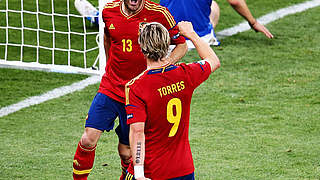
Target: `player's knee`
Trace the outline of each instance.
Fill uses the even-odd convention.
[[[94,147],[97,143],[99,139],[102,132],[100,130],[92,129],[93,128],[87,129],[87,127],[84,133],[81,138],[81,145],[88,148],[90,147]]]
[[[81,145],[88,148],[88,147],[92,147],[95,146],[97,141],[96,142],[94,137],[87,136],[89,135],[84,134],[81,139]]]
[[[124,163],[129,164],[131,159],[131,154],[124,153],[120,153],[119,151],[119,155],[121,159]]]
[[[119,143],[118,149],[119,155],[122,161],[126,162],[124,163],[129,163],[130,161],[131,155],[130,146]]]

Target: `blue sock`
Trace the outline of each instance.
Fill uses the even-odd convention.
[[[94,16],[87,17],[85,18],[93,24],[97,26],[99,26],[99,19],[98,15],[99,17],[99,12],[98,10]]]

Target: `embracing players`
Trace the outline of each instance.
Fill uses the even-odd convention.
[[[124,178],[131,157],[128,136],[129,138],[125,106],[125,84],[130,80],[138,75],[146,69],[146,60],[143,55],[140,47],[138,43],[139,28],[146,23],[155,21],[161,23],[169,31],[171,39],[171,43],[176,45],[176,47],[167,59],[171,62],[176,62],[187,52],[187,48],[184,37],[179,36],[179,31],[172,16],[166,8],[147,0],[117,0],[106,5],[102,13],[103,20],[105,24],[105,48],[107,60],[106,71],[102,78],[98,92],[93,101],[89,110],[85,126],[85,130],[78,144],[73,163],[73,179],[86,179],[92,169],[95,156],[96,145],[100,137],[102,132],[112,130],[114,126],[114,120],[119,116],[119,125],[115,130],[119,138],[119,143],[118,148],[123,172],[120,179]]]

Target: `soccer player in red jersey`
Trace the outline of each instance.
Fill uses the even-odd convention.
[[[142,50],[147,60],[147,70],[126,84],[126,103],[127,121],[130,126],[130,133],[129,137],[132,154],[132,166],[128,170],[127,178],[141,180],[149,178],[153,180],[165,180],[169,179],[180,180],[194,180],[194,166],[188,138],[190,108],[190,104],[193,92],[198,86],[208,78],[210,74],[220,67],[220,63],[219,59],[211,48],[194,31],[191,23],[182,21],[178,25],[180,30],[180,34],[190,39],[196,47],[199,55],[202,60],[194,63],[188,64],[173,65],[165,59],[168,49],[170,40],[168,31],[160,23],[149,23],[144,26],[139,37],[139,42]]]
[[[176,47],[167,59],[172,62],[178,61],[187,51],[187,47],[184,37],[179,35],[179,31],[173,18],[166,8],[147,0],[115,0],[114,2],[106,4],[102,14],[105,25],[105,48],[107,60],[106,71],[102,78],[98,92],[91,104],[85,126],[85,130],[78,145],[74,158],[73,165],[73,175],[74,179],[81,179],[86,180],[93,166],[96,145],[100,137],[102,132],[112,130],[114,126],[114,120],[119,116],[119,125],[115,130],[119,138],[118,150],[121,159],[121,163],[123,171],[120,179],[125,178],[126,170],[130,162],[129,129],[127,122],[127,118],[125,110],[125,84],[130,80],[135,77],[146,69],[146,60],[143,55],[140,47],[138,43],[139,28],[145,23],[155,21],[161,23],[169,30],[172,44],[176,45]]]

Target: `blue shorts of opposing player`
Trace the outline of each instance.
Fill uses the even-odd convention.
[[[93,100],[89,110],[87,119],[84,127],[88,127],[97,129],[103,131],[109,131],[113,129],[114,127],[114,122],[117,117],[119,117],[119,124],[115,130],[119,138],[120,143],[127,145],[129,145],[129,128],[127,124],[127,118],[124,104],[114,100],[104,94],[100,93],[97,93]]]

